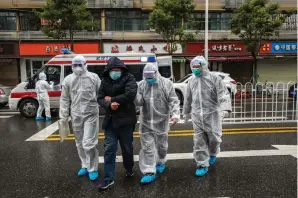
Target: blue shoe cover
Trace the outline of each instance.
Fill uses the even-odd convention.
[[[86,168],[81,168],[78,173],[78,176],[84,176],[88,174],[88,172]]]
[[[204,168],[198,168],[195,173],[197,175],[195,176],[201,177],[205,175],[206,175],[207,171],[208,173],[208,168],[206,167],[202,167]]]
[[[216,161],[216,156],[210,156],[209,163],[210,165],[214,165]]]
[[[147,175],[143,176],[141,180],[141,184],[147,184],[151,183],[156,179],[156,175],[154,174],[150,175]]]
[[[46,117],[46,121],[50,121],[51,119],[51,117]]]
[[[98,179],[98,171],[92,171],[94,172],[89,172],[89,178],[92,182],[93,181],[97,179]]]
[[[157,164],[156,167],[156,171],[159,173],[163,173],[164,172],[166,167],[165,164]]]
[[[38,116],[38,118],[37,116],[35,120],[37,121],[44,120],[44,118],[40,116]]]

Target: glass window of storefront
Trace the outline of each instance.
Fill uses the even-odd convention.
[[[17,29],[16,22],[16,13],[14,12],[0,12],[0,31],[3,30],[15,30]]]
[[[137,31],[150,30],[148,22],[149,13],[143,13],[140,11],[106,11],[105,14],[106,19],[105,17],[106,24],[105,26],[107,31]]]

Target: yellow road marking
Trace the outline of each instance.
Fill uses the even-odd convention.
[[[271,128],[241,128],[227,129],[223,129],[223,135],[226,132],[230,133],[236,131],[234,132],[244,134],[248,132],[246,131],[258,131],[279,130],[291,130],[289,129],[296,130],[296,132],[298,128],[296,127],[273,127]],[[192,133],[194,132],[193,128],[192,130],[177,130],[169,131],[169,134],[174,133]],[[48,137],[60,137],[60,135],[58,134],[52,134],[52,135]],[[99,136],[104,135],[104,133],[100,131]],[[136,135],[139,135],[139,132],[135,132],[132,134]],[[69,137],[74,137],[74,134],[70,134]],[[236,132],[237,131],[239,132]]]
[[[239,132],[235,132],[231,131],[227,132],[223,132],[223,135],[233,135],[250,134],[261,134],[278,133],[294,133],[298,131],[296,130],[268,130],[266,131],[252,131],[248,132],[243,131]],[[171,137],[178,137],[193,136],[193,130],[192,132],[184,133],[179,133],[173,134],[169,133],[168,136]],[[50,136],[46,139],[44,140],[49,141],[56,141],[60,140],[60,137],[58,136]],[[64,140],[73,140],[75,139],[74,136],[69,136]],[[99,139],[104,139],[104,135],[102,134],[100,134],[99,137]],[[141,136],[137,135],[132,136],[135,138],[139,138]]]

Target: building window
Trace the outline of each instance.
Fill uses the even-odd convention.
[[[106,11],[105,16],[106,26],[105,26],[107,31],[138,31],[149,30],[149,26],[148,22],[149,14],[147,13],[143,13],[140,11]]]
[[[208,25],[209,30],[230,30],[231,28],[230,22],[232,15],[232,13],[216,13],[212,12],[210,13],[209,14],[209,27]],[[185,24],[185,28],[188,30],[204,30],[205,28],[205,13],[194,13],[193,16],[193,20],[190,22]]]
[[[296,30],[297,28],[297,14],[292,14],[294,15],[288,16],[285,18],[285,22],[282,25],[280,29],[285,30]]]
[[[14,12],[0,12],[0,30],[16,30],[16,13]]]
[[[20,30],[23,31],[39,31],[41,27],[41,20],[35,13],[31,12],[21,12],[20,15]]]
[[[94,28],[93,26],[92,31],[100,31],[101,29],[101,12],[99,11],[91,11],[92,19],[94,24]]]

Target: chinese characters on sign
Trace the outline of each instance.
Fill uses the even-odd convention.
[[[157,51],[157,48],[153,45],[151,49],[151,52],[154,53]]]
[[[210,42],[208,48],[209,52],[212,54],[227,54],[231,53],[236,54],[244,54],[248,53],[245,47],[244,43],[230,42]],[[205,44],[201,42],[195,43],[197,42],[188,42],[186,46],[186,53],[195,54],[202,54],[205,50]]]
[[[45,49],[47,53],[49,53],[54,52],[59,53],[59,47],[60,47],[60,50],[64,48],[68,48],[63,46],[53,46],[54,47],[50,46],[46,46],[45,48],[47,49]]]
[[[297,42],[272,42],[271,47],[271,52],[274,53],[297,53]]]
[[[274,45],[276,46],[274,47],[276,51],[281,50],[279,49],[288,51],[292,50],[296,50],[297,46],[295,45],[280,45],[282,46],[278,45]]]
[[[128,52],[147,53],[166,54],[168,53],[168,47],[166,43],[134,43],[130,44],[126,43],[105,43],[104,46],[104,53],[124,53]],[[173,53],[182,53],[182,50],[181,45],[178,45],[178,49]]]
[[[214,52],[231,52],[236,51],[234,52],[240,51],[243,49],[240,47],[235,47],[235,45],[233,44],[225,45],[219,44],[217,45],[212,45],[211,50]]]
[[[144,53],[142,52],[146,52],[145,51],[142,45],[138,47],[138,51]]]

